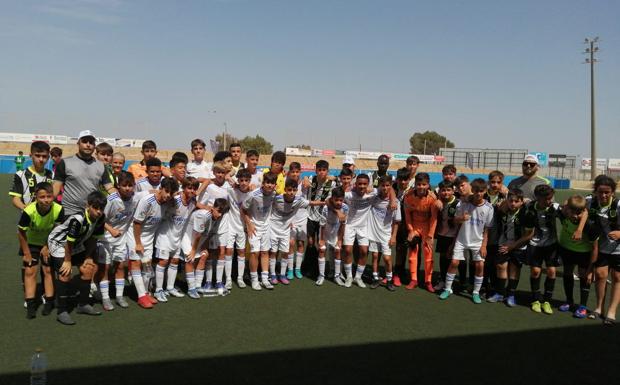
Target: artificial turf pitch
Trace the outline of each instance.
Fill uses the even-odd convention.
[[[456,295],[443,302],[420,288],[410,292],[401,287],[393,294],[384,289],[341,288],[330,282],[318,288],[311,279],[295,280],[287,288],[279,284],[273,292],[235,289],[225,298],[173,299],[150,310],[140,309],[133,300],[128,309],[116,309],[97,318],[72,314],[78,325],[67,327],[55,322],[55,314],[26,321],[20,282],[20,264],[15,233],[16,213],[6,198],[0,204],[1,220],[0,244],[4,269],[0,270],[0,312],[2,319],[0,371],[0,384],[24,384],[28,381],[30,357],[36,347],[43,347],[48,357],[48,384],[194,384],[219,383],[276,384],[395,383],[411,384],[476,383],[510,384],[525,383],[566,384],[615,383],[619,381],[620,327],[603,327],[599,321],[573,319],[570,314],[556,312],[551,316],[532,313],[528,306],[529,269],[523,268],[519,291],[520,306],[510,309],[501,304],[474,305],[469,297]],[[554,309],[564,297],[560,276],[556,283]],[[8,191],[9,175],[0,177],[0,188]],[[568,191],[558,192],[558,198],[566,196]],[[596,297],[592,288],[590,302]],[[578,282],[574,293],[578,299]]]

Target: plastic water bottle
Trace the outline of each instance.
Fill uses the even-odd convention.
[[[47,382],[47,374],[46,376],[47,368],[47,359],[45,354],[41,348],[37,348],[32,358],[31,362],[31,366],[30,385],[45,385]]]

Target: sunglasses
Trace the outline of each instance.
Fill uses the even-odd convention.
[[[526,162],[522,163],[523,168],[524,167],[528,167],[533,168],[531,167],[535,167],[538,165],[535,163]]]

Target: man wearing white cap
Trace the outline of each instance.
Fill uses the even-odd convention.
[[[343,160],[342,167],[344,168],[348,168],[355,173],[355,162],[353,156],[349,155],[346,155]]]
[[[57,166],[54,178],[54,196],[58,195],[64,186],[62,203],[66,216],[82,213],[86,206],[87,196],[92,192],[98,190],[100,185],[104,187],[108,192],[115,192],[114,185],[105,169],[104,164],[93,157],[96,141],[93,133],[87,129],[79,133],[78,140],[78,153],[70,157],[61,160]]]
[[[514,179],[509,183],[508,188],[509,190],[516,189],[521,189],[523,192],[525,200],[528,201],[535,199],[534,194],[534,190],[536,186],[544,184],[551,184],[548,179],[536,175],[539,167],[539,164],[537,156],[532,154],[525,155],[522,165],[522,176]]]
[[[355,168],[356,168],[355,164],[355,160],[353,156],[349,155],[347,155],[343,158],[342,169],[348,169],[352,172],[351,185],[354,185],[356,177]],[[340,180],[337,180],[337,185],[341,185]]]

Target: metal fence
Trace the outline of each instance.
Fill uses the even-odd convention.
[[[521,166],[523,159],[530,151],[526,149],[490,149],[468,148],[440,148],[440,155],[445,156],[444,164],[453,164],[459,168],[498,170],[508,173],[521,173]],[[588,170],[581,170],[581,164],[578,156],[572,155],[566,155],[561,167],[558,165],[541,167],[539,174],[542,175],[560,179],[566,179],[589,180],[590,176]]]

